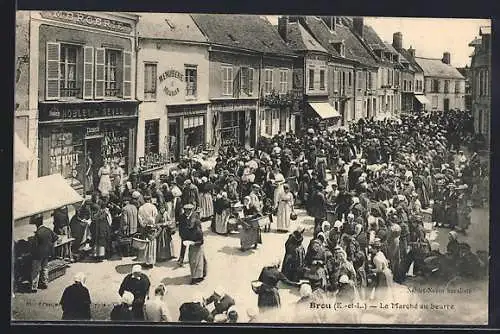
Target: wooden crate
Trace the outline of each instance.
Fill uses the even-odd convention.
[[[57,260],[50,261],[48,264],[48,281],[50,282],[60,277],[65,275],[66,271],[66,270],[69,266],[66,262],[62,260],[56,259]]]

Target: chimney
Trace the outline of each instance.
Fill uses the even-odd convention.
[[[288,42],[287,35],[288,17],[286,16],[282,16],[278,18],[278,31],[280,35],[285,42]]]
[[[444,52],[443,55],[442,62],[448,65],[450,65],[451,56],[449,52]]]
[[[363,37],[363,31],[364,21],[363,17],[354,17],[353,20],[353,27],[354,33],[356,33],[359,37]]]
[[[337,18],[334,16],[321,16],[321,18],[325,23],[331,31],[334,31],[336,26]]]
[[[397,50],[401,50],[402,48],[402,39],[403,37],[401,32],[397,32],[393,34],[393,41],[392,46]]]
[[[415,57],[415,49],[411,48],[413,47],[411,45],[409,49],[408,50],[408,51],[412,58],[413,60]]]

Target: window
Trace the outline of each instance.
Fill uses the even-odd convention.
[[[222,69],[223,75],[222,73],[223,79],[223,95],[232,95],[233,93],[233,71],[232,67],[228,66],[223,66]]]
[[[435,79],[433,80],[432,81],[431,90],[434,94],[435,93],[439,92],[439,80]]]
[[[158,119],[156,120],[149,120],[145,121],[145,156],[152,154],[159,154],[159,124],[160,120]]]
[[[315,70],[313,69],[309,69],[309,84],[308,86],[309,90],[314,90],[314,80]]]
[[[460,93],[460,83],[461,83],[460,81],[456,81],[455,86],[455,92],[456,94]]]
[[[241,70],[241,86],[242,92],[248,95],[253,95],[253,75],[254,71],[253,68],[249,68],[243,67]]]
[[[325,70],[320,70],[319,72],[320,86],[320,90],[325,90]],[[345,74],[343,71],[343,76],[345,80]]]
[[[352,72],[349,72],[348,75],[348,83],[349,87],[352,87]]]
[[[195,65],[185,65],[185,70],[186,92],[186,97],[195,97],[197,94],[197,66]]]
[[[150,63],[146,63],[144,67],[144,99],[147,100],[155,100],[157,95],[157,64]]]
[[[438,107],[438,98],[437,96],[433,96],[432,99],[432,107],[433,109],[437,109]]]
[[[81,48],[77,46],[71,45],[66,45],[62,44],[60,47],[60,64],[59,77],[60,93],[61,97],[80,97],[81,93],[81,89],[80,84],[77,79],[79,74],[78,67],[78,59]]]
[[[408,81],[409,85],[409,91],[411,92],[413,87],[411,86],[413,86],[413,82],[410,80]]]
[[[445,80],[444,83],[444,93],[449,93],[449,80]]]
[[[118,76],[119,76],[118,70],[121,59],[121,54],[119,51],[106,49],[105,54],[105,96],[111,97],[115,97],[120,95],[120,88]]]
[[[271,93],[271,92],[273,89],[273,70],[271,69],[265,69],[264,76],[264,92],[267,94]]]
[[[403,82],[403,90],[406,91],[407,89],[407,82],[405,79]]]
[[[288,90],[288,70],[280,70],[280,93],[282,94],[286,94]]]

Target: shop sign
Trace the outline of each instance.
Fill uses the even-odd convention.
[[[39,109],[39,117],[40,121],[67,120],[71,120],[82,119],[82,120],[98,118],[110,118],[118,116],[137,116],[136,106],[110,105],[102,104],[98,105],[86,104],[69,104],[65,105],[51,104],[40,104]]]
[[[183,88],[184,76],[180,71],[174,70],[167,70],[159,76],[159,80],[161,84],[165,84],[163,90],[167,96],[176,96],[180,91]]]
[[[86,136],[92,136],[99,135],[100,133],[100,129],[97,125],[97,127],[87,127],[86,130]]]
[[[132,32],[132,26],[129,24],[113,20],[98,17],[91,15],[76,12],[64,11],[41,11],[40,14],[43,18],[49,19],[92,27],[104,29],[124,33],[128,33]]]
[[[256,107],[255,102],[251,101],[253,102],[247,104],[241,103],[231,103],[217,104],[212,108],[215,110],[223,112],[232,111],[244,111],[250,109],[255,109]]]

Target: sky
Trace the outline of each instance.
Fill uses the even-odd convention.
[[[365,23],[373,27],[380,37],[385,41],[392,43],[392,37],[394,32],[401,32],[403,36],[403,47],[407,49],[411,46],[416,50],[416,56],[441,59],[444,52],[448,51],[451,55],[451,64],[456,67],[462,67],[466,65],[470,65],[470,55],[473,49],[467,45],[479,34],[479,28],[482,26],[491,26],[491,21],[487,19],[464,19],[442,18],[405,18],[373,17],[365,17]],[[268,20],[273,24],[277,24],[277,16],[267,16]]]

